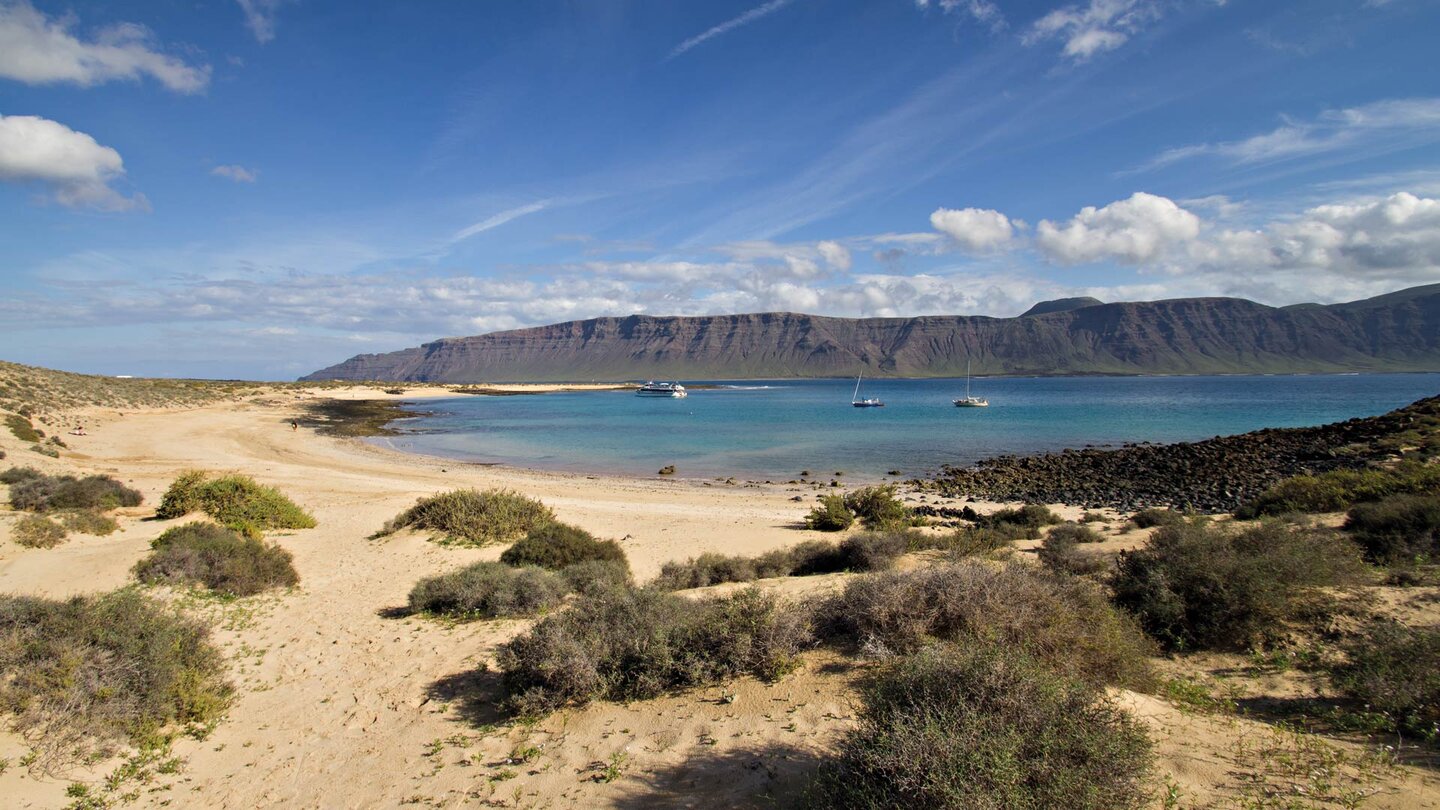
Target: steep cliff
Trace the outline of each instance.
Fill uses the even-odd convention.
[[[847,376],[861,371],[876,376],[956,376],[964,373],[967,358],[976,374],[1093,374],[1381,371],[1440,370],[1440,287],[1439,283],[1348,304],[1271,307],[1242,299],[1204,298],[1109,304],[1068,299],[1052,312],[1040,305],[1018,318],[950,316],[850,319],[787,313],[770,313],[693,317],[606,317],[468,337],[443,339],[401,351],[357,356],[302,378],[450,382],[673,378],[678,379]]]

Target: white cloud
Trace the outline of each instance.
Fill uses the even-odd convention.
[[[258,172],[239,165],[222,165],[212,168],[210,175],[227,178],[235,182],[252,183],[258,181]]]
[[[542,200],[503,211],[460,230],[451,236],[447,243],[452,245],[476,235],[503,225],[517,218],[541,211],[550,205],[551,200]]]
[[[1077,63],[1085,62],[1097,54],[1116,49],[1147,24],[1159,18],[1162,13],[1160,3],[1155,0],[1089,0],[1088,5],[1072,5],[1052,11],[1035,22],[1023,38],[1026,44],[1057,38],[1064,43],[1062,51],[1066,57]]]
[[[990,0],[916,0],[917,7],[924,9],[939,7],[945,14],[964,14],[981,24],[989,26],[992,31],[1003,30],[1007,24],[998,6]]]
[[[756,21],[777,11],[790,4],[793,0],[771,0],[766,3],[709,29],[682,42],[674,48],[668,56],[667,61],[675,58],[695,47],[709,40]]]
[[[852,258],[850,252],[847,248],[835,241],[821,241],[816,246],[819,253],[826,263],[833,269],[847,271],[852,268]]]
[[[148,209],[148,203],[141,194],[127,199],[108,185],[126,174],[121,156],[112,148],[98,144],[90,135],[73,130],[57,122],[34,116],[0,116],[0,181],[20,183],[38,183],[46,187],[57,202],[70,207],[88,207],[110,211]]]
[[[1201,220],[1194,214],[1178,206],[1170,199],[1138,191],[1128,199],[1114,202],[1102,208],[1088,206],[1064,225],[1042,220],[1037,227],[1037,246],[1050,258],[1068,264],[1090,262],[1107,259],[1129,264],[1150,262],[1165,256],[1173,246],[1195,239],[1199,235]]]
[[[272,41],[275,37],[275,22],[278,10],[287,0],[237,0],[245,18],[246,26],[250,29],[256,40],[262,44]]]
[[[930,215],[930,222],[935,229],[947,235],[966,250],[981,251],[1003,248],[1011,242],[1015,226],[1006,215],[994,210],[970,208],[956,210],[939,208]]]
[[[69,31],[75,22],[69,17],[49,20],[25,0],[10,3],[0,2],[0,76],[31,84],[72,83],[87,87],[116,79],[135,80],[148,75],[172,90],[183,93],[197,93],[207,87],[211,71],[209,65],[195,66],[156,50],[152,34],[141,25],[123,23],[98,30],[93,41],[82,41]]]
[[[1166,150],[1140,166],[1135,171],[1151,170],[1182,161],[1205,156],[1217,157],[1238,165],[1257,164],[1334,152],[1353,147],[1364,147],[1367,155],[1374,154],[1377,146],[1392,145],[1400,147],[1430,143],[1440,139],[1440,97],[1385,100],[1351,108],[1327,110],[1311,121],[1288,120],[1281,126],[1269,132],[1234,141],[1186,145]]]

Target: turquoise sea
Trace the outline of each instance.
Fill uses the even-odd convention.
[[[950,401],[964,392],[964,379],[865,380],[863,395],[881,397],[887,407],[866,410],[850,407],[854,380],[683,381],[693,389],[686,399],[640,398],[629,392],[607,391],[495,397],[473,396],[427,401],[409,406],[428,415],[391,424],[403,434],[373,440],[397,449],[479,463],[593,473],[653,476],[661,466],[675,464],[678,477],[787,480],[808,469],[821,478],[842,470],[849,479],[874,480],[894,469],[909,477],[934,473],[943,464],[965,464],[990,456],[1139,442],[1189,441],[1268,427],[1307,426],[1381,413],[1440,392],[1440,373],[1359,375],[983,378],[972,380],[973,394],[990,399],[989,409],[959,409]]]

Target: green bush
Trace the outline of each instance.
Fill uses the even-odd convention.
[[[112,518],[95,509],[69,511],[60,514],[60,519],[66,530],[98,536],[106,536],[117,530],[120,525]]]
[[[130,742],[144,746],[159,730],[176,723],[205,723],[218,719],[230,701],[231,690],[224,680],[226,665],[203,625],[129,589],[95,597],[78,597],[63,601],[17,596],[0,596],[0,710],[12,715],[14,725],[37,750],[40,766],[78,754],[95,743]]]
[[[891,568],[897,559],[902,556],[909,550],[910,540],[906,532],[886,531],[866,531],[847,537],[839,544],[840,570],[860,572],[879,571]]]
[[[39,478],[45,477],[44,473],[30,467],[12,467],[0,473],[0,483],[11,485]]]
[[[1219,526],[1206,522],[1164,526],[1155,533],[1146,549],[1121,553],[1113,587],[1117,604],[1131,612],[1150,635],[1169,649],[1244,649],[1270,641],[1284,630],[1284,625],[1309,609],[1331,601],[1316,588],[1353,582],[1363,569],[1357,548],[1340,534],[1324,529],[1270,521],[1242,528]]]
[[[53,476],[41,474],[27,468],[23,470],[11,470],[7,474],[13,481],[10,485],[10,503],[16,510],[38,512],[92,509],[103,510],[140,505],[142,495],[111,477],[96,475],[83,478],[67,475]]]
[[[992,527],[971,526],[959,528],[948,535],[932,539],[926,547],[946,549],[954,559],[986,554],[1008,547],[1016,540],[1031,538],[1037,531],[1033,529],[1011,524],[1000,524]],[[912,544],[912,550],[916,550]]]
[[[894,528],[912,525],[915,516],[896,495],[897,488],[893,483],[860,488],[846,494],[843,499],[844,506],[870,528]]]
[[[651,585],[666,591],[691,589],[731,582],[748,582],[758,579],[788,576],[807,576],[847,571],[871,571],[887,569],[910,548],[910,533],[903,531],[865,531],[847,538],[838,544],[820,540],[806,541],[787,549],[779,549],[757,557],[732,556],[707,553],[683,562],[667,562]]]
[[[1098,554],[1081,551],[1078,546],[1083,543],[1101,542],[1102,538],[1090,528],[1079,524],[1067,523],[1055,527],[1046,534],[1038,553],[1039,560],[1052,570],[1079,576],[1094,574],[1104,570],[1107,566],[1106,558]]]
[[[141,582],[173,584],[200,583],[216,592],[236,596],[249,596],[271,588],[295,586],[299,580],[291,554],[278,546],[241,535],[235,531],[212,523],[194,522],[166,530],[151,543],[152,553],[135,565],[134,572]]]
[[[1086,580],[1064,577],[1024,564],[993,565],[974,560],[963,561],[900,573],[888,572],[854,578],[842,591],[817,605],[817,626],[822,636],[851,642],[864,652],[880,655],[912,653],[934,640],[957,642],[963,645],[984,642],[1026,647],[1062,673],[1097,683],[1143,686],[1150,682],[1148,657],[1153,647],[1128,617],[1113,609],[1099,588]]]
[[[172,519],[194,512],[202,512],[223,525],[253,537],[266,530],[311,528],[316,525],[314,518],[275,488],[260,484],[250,477],[241,475],[227,475],[212,479],[203,471],[187,471],[177,478],[167,490],[156,513],[157,518]]]
[[[1152,758],[1152,746],[1143,728],[1092,685],[1058,675],[1020,649],[984,644],[964,649],[931,649],[890,665],[862,689],[858,726],[843,738],[837,759],[824,765],[808,789],[802,806],[813,808],[970,810],[974,808],[1067,808],[1103,810],[1144,807],[1149,801],[1146,779]]]
[[[1187,520],[1183,513],[1168,508],[1147,508],[1136,513],[1130,518],[1130,522],[1136,527],[1142,529],[1154,527],[1181,524]]]
[[[759,578],[754,559],[748,557],[723,555],[715,553],[706,553],[682,562],[673,561],[663,564],[660,573],[652,583],[654,587],[667,591],[692,589],[730,582],[748,582]],[[789,575],[788,564],[784,572],[778,576]]]
[[[502,553],[499,561],[514,566],[531,565],[556,570],[587,560],[610,560],[628,564],[624,552],[615,540],[599,540],[585,530],[566,524],[555,522],[531,529],[527,535]]]
[[[536,716],[569,705],[583,705],[594,700],[630,700],[651,698],[672,689],[712,684],[744,673],[771,680],[792,669],[798,649],[808,640],[808,629],[801,617],[781,609],[775,598],[752,588],[724,598],[693,600],[650,589],[613,589],[578,598],[569,609],[545,617],[528,632],[499,647],[498,659],[507,695],[504,706],[519,715]]]
[[[409,594],[408,603],[411,611],[461,618],[496,618],[532,615],[551,608],[560,603],[569,589],[566,581],[556,573],[532,566],[518,568],[495,562],[479,562],[449,573],[420,580]]]
[[[559,570],[560,575],[571,589],[580,594],[587,595],[614,588],[627,588],[633,585],[631,572],[628,563],[623,560],[590,559],[569,565]]]
[[[377,536],[387,535],[406,528],[428,530],[448,540],[476,545],[509,540],[556,521],[553,511],[539,501],[507,490],[493,489],[482,491],[467,488],[420,499],[416,504],[387,523]]]
[[[1062,522],[1061,519],[1045,506],[1028,504],[1017,508],[1003,508],[988,514],[980,514],[970,507],[964,507],[961,513],[962,518],[969,520],[977,527],[984,528],[1009,530],[1017,528],[1026,530],[1024,536],[1030,538],[1038,537],[1040,528]]]
[[[1396,495],[1374,502],[1358,504],[1349,510],[1344,528],[1361,546],[1368,560],[1381,564],[1397,564],[1440,557],[1440,495]]]
[[[29,420],[22,416],[15,414],[7,414],[5,420],[7,426],[15,437],[23,442],[40,442],[43,437],[33,426]]]
[[[1319,475],[1305,475],[1289,478],[1268,489],[1257,498],[1238,509],[1235,514],[1238,518],[1247,519],[1291,513],[1341,512],[1356,504],[1401,494],[1440,494],[1440,465],[1411,462],[1402,462],[1392,469],[1333,470]]]
[[[1382,622],[1371,626],[1365,634],[1347,644],[1348,663],[1335,668],[1330,675],[1334,683],[1342,692],[1387,715],[1397,731],[1414,733],[1433,740],[1440,736],[1440,628],[1409,628],[1394,622]]]
[[[813,508],[806,518],[805,523],[808,528],[821,531],[841,531],[850,527],[855,522],[855,514],[846,506],[845,499],[841,494],[823,496],[819,505]]]
[[[53,548],[65,541],[67,534],[65,528],[51,519],[41,515],[28,515],[21,518],[15,525],[12,536],[17,544],[28,548]]]

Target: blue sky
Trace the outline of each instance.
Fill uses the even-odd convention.
[[[315,0],[221,0],[109,3],[0,0],[0,359],[96,373],[287,379],[362,352],[387,351],[434,339],[604,315],[796,311],[847,316],[1016,315],[1038,300],[1082,293],[1113,301],[1230,294],[1277,305],[1348,300],[1440,280],[1440,9],[1433,0],[948,0],[653,2],[340,3]]]

